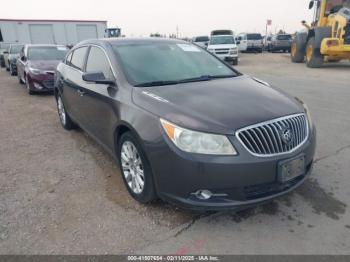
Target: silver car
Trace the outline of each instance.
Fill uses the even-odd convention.
[[[21,51],[24,46],[25,45],[19,44],[13,44],[9,46],[8,50],[4,52],[4,61],[7,72],[8,70],[12,76],[17,74],[17,69],[16,62],[19,56],[20,51]]]

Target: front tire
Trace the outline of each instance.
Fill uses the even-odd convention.
[[[305,52],[302,47],[298,45],[298,43],[297,39],[294,39],[291,46],[291,61],[294,63],[303,63],[305,59]]]
[[[316,47],[315,38],[313,37],[309,39],[309,40],[306,47],[306,62],[308,67],[311,68],[319,68],[323,65],[324,59],[324,58],[320,52],[320,49]]]
[[[58,95],[56,100],[57,104],[57,108],[60,121],[61,124],[64,129],[68,130],[72,130],[78,128],[69,116],[66,111],[61,97],[62,96]]]
[[[153,175],[150,165],[146,156],[139,142],[131,132],[125,132],[120,138],[118,144],[118,157],[121,171],[124,183],[128,191],[133,198],[137,201],[144,204],[148,203],[156,199],[157,197],[154,184]]]
[[[36,93],[30,89],[30,85],[28,77],[26,77],[26,82],[25,83],[28,95],[29,93],[29,95],[33,95]]]

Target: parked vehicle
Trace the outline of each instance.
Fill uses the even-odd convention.
[[[238,48],[236,44],[234,36],[230,35],[218,35],[216,36],[212,36],[209,43],[208,47],[208,51],[212,53],[221,59],[225,61],[231,62],[234,66],[238,64]]]
[[[271,42],[269,47],[269,51],[272,52],[278,51],[289,52],[291,51],[292,37],[292,35],[288,34],[279,34],[281,35],[276,35],[272,37]]]
[[[16,75],[17,73],[17,69],[16,62],[19,57],[19,54],[24,45],[20,44],[11,44],[6,52],[4,52],[4,56],[5,66],[6,70],[9,71],[12,76]]]
[[[302,21],[303,26],[307,29],[296,33],[291,49],[291,60],[295,63],[303,63],[306,56],[306,65],[310,68],[317,68],[322,67],[323,63],[328,62],[338,62],[342,60],[349,60],[350,56],[350,0],[312,0],[309,4],[309,10],[314,9],[314,15],[312,24],[308,24],[304,21]]]
[[[201,210],[235,209],[256,205],[287,193],[300,186],[311,173],[315,149],[315,129],[306,106],[299,100],[280,91],[257,79],[243,75],[204,50],[194,45],[178,40],[153,38],[149,39],[112,39],[84,41],[73,48],[65,60],[58,65],[55,83],[55,93],[59,118],[63,127],[68,130],[79,126],[106,148],[119,161],[124,182],[131,196],[141,203],[147,203],[158,198],[186,208]]]
[[[5,66],[4,54],[2,53],[6,52],[11,44],[12,43],[4,42],[0,42],[0,64],[1,68],[4,68]]]
[[[234,35],[234,32],[231,30],[215,30],[211,32],[211,36],[227,35]]]
[[[206,49],[209,43],[209,39],[210,40],[208,36],[197,36],[199,37],[195,37],[192,39],[192,43],[193,43],[201,47],[202,48]]]
[[[237,44],[239,48],[239,51],[244,52],[252,52],[250,51],[256,52],[260,52],[260,54],[263,50],[263,39],[261,34],[257,33],[241,33],[243,34],[239,34],[237,38]]]
[[[25,83],[28,94],[32,95],[38,92],[44,92],[53,91],[54,83],[54,75],[56,68],[60,61],[64,60],[65,57],[69,49],[65,46],[51,45],[25,45],[22,49],[20,55],[20,59],[17,60],[18,79],[20,83]]]

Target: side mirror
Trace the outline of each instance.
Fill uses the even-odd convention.
[[[91,73],[87,73],[83,74],[82,79],[87,82],[91,83],[102,84],[113,86],[117,85],[115,83],[115,79],[106,79],[103,73],[104,72],[89,72]]]
[[[236,43],[237,45],[241,45],[239,44],[242,42],[238,41]]]
[[[25,56],[23,56],[19,59],[24,62],[27,60]]]
[[[312,9],[314,6],[314,1],[312,1],[314,0],[310,1],[309,5],[309,9]]]

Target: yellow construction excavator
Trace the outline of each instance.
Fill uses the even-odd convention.
[[[304,20],[302,23],[306,30],[296,33],[291,48],[291,60],[295,63],[301,63],[305,61],[308,67],[313,68],[319,68],[326,62],[337,62],[346,59],[350,60],[350,0],[312,0],[309,5],[309,9],[314,9],[314,18],[312,24],[307,24]]]

